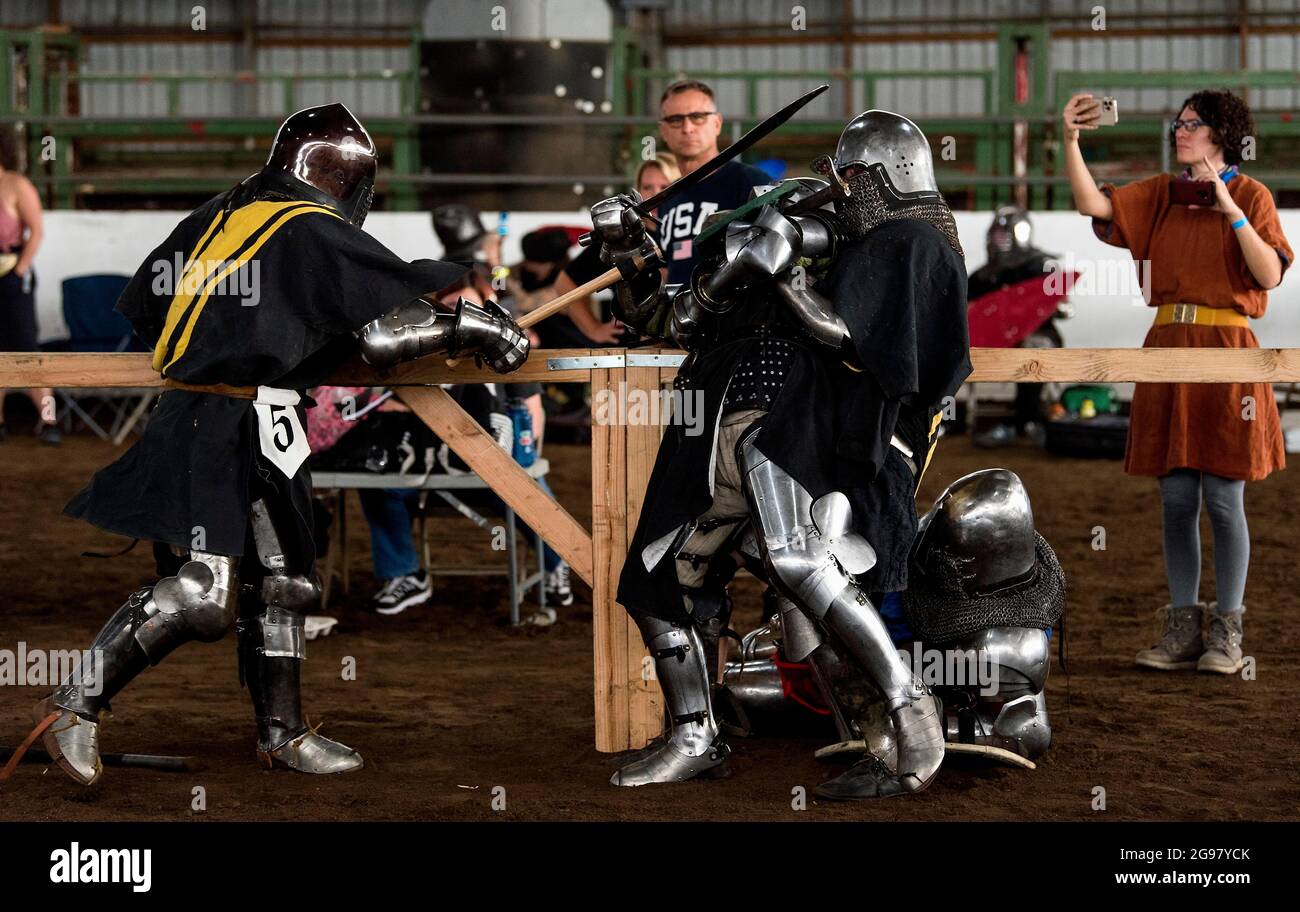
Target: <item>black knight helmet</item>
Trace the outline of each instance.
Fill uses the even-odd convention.
[[[261,192],[316,202],[333,210],[357,227],[362,225],[370,208],[377,169],[377,152],[374,142],[364,127],[342,103],[335,103],[301,110],[289,116],[280,127],[267,161],[259,176]]]

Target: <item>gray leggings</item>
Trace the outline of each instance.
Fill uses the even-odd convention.
[[[1218,609],[1222,614],[1241,610],[1248,567],[1250,544],[1244,508],[1244,481],[1229,479],[1191,469],[1178,469],[1159,479],[1163,508],[1163,541],[1171,602],[1175,607],[1198,603],[1201,566],[1201,552],[1199,522],[1202,494],[1208,510],[1213,536]]]

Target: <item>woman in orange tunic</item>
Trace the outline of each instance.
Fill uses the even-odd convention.
[[[1135,261],[1149,264],[1149,303],[1157,314],[1143,347],[1258,348],[1249,320],[1265,313],[1268,290],[1277,286],[1293,258],[1268,188],[1237,170],[1247,143],[1253,143],[1253,119],[1246,103],[1228,91],[1201,91],[1186,99],[1169,137],[1183,172],[1176,176],[1162,174],[1118,188],[1110,184],[1097,188],[1079,149],[1079,131],[1097,129],[1100,101],[1084,93],[1071,98],[1063,111],[1067,170],[1079,213],[1092,217],[1094,230],[1102,241],[1129,249]],[[1244,485],[1285,467],[1283,435],[1270,383],[1142,383],[1134,391],[1125,464],[1127,473],[1159,477],[1164,519],[1164,549],[1171,601],[1165,608],[1165,631],[1157,646],[1138,653],[1137,664],[1164,670],[1191,668],[1230,675],[1241,668],[1243,596],[1249,557],[1249,539],[1244,510]],[[1218,601],[1199,603],[1200,559],[1199,519],[1203,496],[1211,520]],[[1171,186],[1185,180],[1213,181],[1215,205],[1200,207],[1172,203]]]

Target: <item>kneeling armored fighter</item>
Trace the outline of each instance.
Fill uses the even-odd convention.
[[[1052,742],[1044,689],[1050,665],[1049,634],[1064,610],[1065,574],[1046,540],[1035,531],[1029,498],[1018,476],[1004,469],[988,469],[968,475],[951,484],[922,519],[913,552],[909,586],[898,600],[902,615],[887,619],[900,654],[943,703],[944,735],[948,752],[972,753],[1017,766],[1032,767]],[[743,637],[739,656],[725,665],[721,688],[732,711],[731,723],[747,731],[789,725],[798,715],[831,717],[840,741],[817,752],[820,758],[867,753],[888,767],[895,764],[896,736],[874,687],[784,599],[770,591],[764,595],[767,623]],[[824,797],[852,797],[854,777],[847,775],[817,791]]]

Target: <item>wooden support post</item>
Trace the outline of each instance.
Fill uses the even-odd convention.
[[[644,421],[631,426],[626,420],[629,394],[658,396],[659,368],[619,368],[592,370],[593,421],[592,426],[593,548],[594,575],[593,633],[596,748],[600,751],[615,752],[642,747],[663,729],[663,699],[639,631],[615,598],[624,560],[635,528],[660,439],[660,424]],[[604,354],[626,354],[621,350],[607,350]]]
[[[626,440],[625,428],[597,417],[597,408],[605,398],[616,393],[616,384],[625,372],[617,369],[593,369],[592,374],[592,440],[593,638],[596,747],[598,751],[615,752],[630,749],[626,672],[627,654],[626,614],[615,601],[617,582],[626,550],[625,483]]]
[[[639,629],[629,617],[625,617],[629,648],[627,678],[629,689],[629,736],[631,749],[643,747],[662,732],[664,724],[664,699],[656,678],[648,672],[653,667]],[[644,421],[626,424],[626,525],[628,542],[633,538],[661,441],[664,428],[662,420],[654,420],[659,413],[652,408]],[[655,404],[660,392],[660,369],[656,367],[627,367],[625,391],[653,397],[651,402]]]

